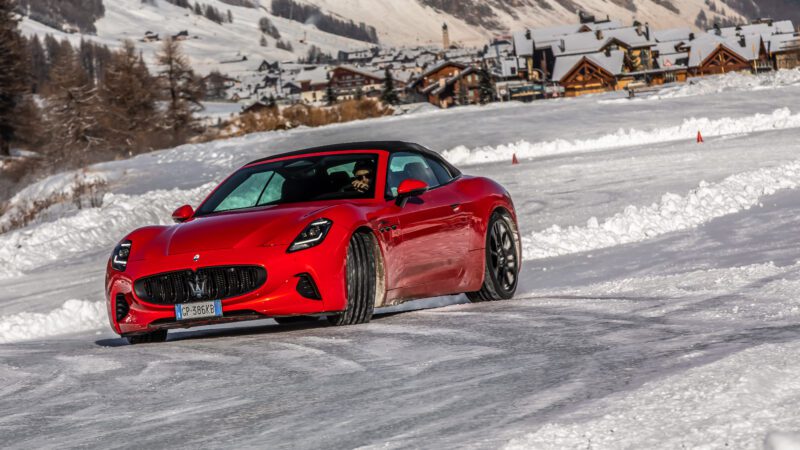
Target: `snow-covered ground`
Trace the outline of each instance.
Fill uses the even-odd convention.
[[[14,199],[18,211],[35,201],[70,189],[81,177],[104,182],[100,206],[59,209],[0,237],[0,405],[0,434],[8,447],[100,446],[210,446],[223,442],[235,447],[305,448],[309,447],[624,448],[782,448],[799,443],[798,383],[800,340],[800,119],[798,73],[784,72],[764,78],[730,75],[680,87],[669,87],[647,99],[630,101],[615,94],[523,104],[515,103],[424,112],[311,129],[298,129],[183,147],[94,166],[78,174],[64,174],[31,187]],[[366,326],[335,328],[318,325],[281,327],[268,320],[230,326],[173,332],[167,344],[128,347],[107,328],[103,298],[104,265],[111,247],[128,230],[149,223],[168,223],[170,211],[184,202],[195,204],[228,172],[256,157],[322,143],[366,139],[415,140],[443,153],[468,173],[493,177],[510,190],[519,214],[526,260],[515,300],[471,305],[461,296],[422,300],[385,311]],[[513,153],[520,157],[520,165],[509,164]],[[698,130],[706,141],[695,143]]]

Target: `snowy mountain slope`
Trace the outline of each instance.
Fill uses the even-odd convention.
[[[7,446],[33,448],[51,445],[101,447],[109,443],[203,448],[221,442],[238,448],[399,447],[522,448],[602,447],[610,448],[757,448],[767,439],[789,439],[800,418],[796,404],[800,307],[800,240],[796,229],[800,210],[797,109],[800,91],[792,72],[775,77],[726,76],[706,79],[702,85],[665,89],[649,98],[629,102],[621,93],[521,104],[495,104],[273,133],[181,147],[90,167],[90,173],[107,181],[103,205],[48,219],[0,237],[0,368],[1,429]],[[144,223],[167,223],[170,209],[186,201],[196,204],[210,185],[246,161],[273,153],[329,142],[379,138],[416,140],[458,161],[464,173],[491,176],[511,191],[528,248],[516,300],[467,305],[463,296],[423,300],[403,307],[414,312],[379,317],[368,325],[340,329],[316,325],[281,327],[268,320],[224,328],[177,331],[161,346],[125,346],[105,325],[103,271],[112,244],[131,228]],[[29,192],[35,198],[64,187],[52,179]],[[519,165],[509,164],[514,149],[526,152]],[[697,126],[708,137],[702,145],[694,141]]]
[[[323,32],[312,26],[274,16],[268,12],[268,2],[263,2],[266,6],[262,8],[249,8],[230,5],[219,0],[202,0],[203,4],[215,7],[222,12],[230,10],[233,16],[233,23],[218,24],[187,9],[179,7],[162,0],[157,0],[154,4],[144,3],[139,0],[106,0],[105,5],[105,14],[96,24],[97,36],[64,33],[29,19],[23,21],[21,27],[24,34],[29,36],[35,34],[41,37],[48,33],[67,38],[75,44],[82,38],[94,40],[117,48],[124,39],[134,40],[138,48],[142,49],[148,63],[152,63],[160,46],[160,42],[140,42],[148,30],[162,37],[175,35],[184,30],[188,31],[190,39],[183,41],[183,48],[197,72],[204,74],[216,69],[233,76],[244,71],[254,71],[264,59],[271,61],[293,61],[305,56],[311,45],[315,45],[324,51],[335,56],[339,50],[358,49],[366,47],[367,43]],[[267,36],[268,47],[261,47],[260,40],[262,35],[258,23],[263,16],[269,18],[281,34],[281,39],[290,42],[293,47],[292,52],[276,48],[276,39]]]
[[[705,0],[667,0],[656,2],[652,0],[611,1],[605,0],[578,0],[562,1],[556,0],[476,2],[451,2],[456,5],[453,14],[427,6],[421,0],[302,0],[306,3],[318,5],[323,9],[358,22],[362,21],[376,27],[382,41],[395,44],[429,44],[442,45],[442,23],[447,22],[451,41],[470,46],[483,46],[491,37],[528,27],[544,27],[577,22],[577,10],[581,9],[595,15],[599,19],[609,17],[629,24],[635,19],[658,28],[693,26],[699,11],[704,10],[711,24],[718,14],[711,11]],[[491,9],[494,17],[487,17],[494,25],[477,26],[474,20],[465,18],[473,15],[477,6]],[[744,19],[730,7],[721,4],[730,18]],[[672,5],[667,8],[658,3]]]

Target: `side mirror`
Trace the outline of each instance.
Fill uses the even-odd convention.
[[[191,218],[194,213],[193,208],[189,205],[184,205],[176,209],[172,214],[172,218],[174,222],[178,223],[182,223]]]
[[[408,198],[418,196],[422,194],[428,190],[428,185],[423,181],[415,179],[407,179],[402,181],[398,187],[396,202],[397,206],[404,206]]]

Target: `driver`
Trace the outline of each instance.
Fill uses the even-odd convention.
[[[374,173],[372,161],[363,160],[356,162],[353,172],[354,176],[351,182],[351,188],[360,193],[366,193],[370,188],[374,180]]]

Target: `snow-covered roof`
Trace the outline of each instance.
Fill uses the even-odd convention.
[[[769,36],[769,38],[764,40],[768,52],[777,52],[800,49],[800,34],[795,33],[791,34],[782,34]]]
[[[781,20],[783,21],[778,21],[737,26],[720,28],[721,36],[726,37],[731,37],[739,35],[758,34],[764,35],[781,34],[794,33],[794,26],[791,20]],[[713,34],[715,33],[715,29],[712,28],[707,31]]]
[[[672,54],[679,53],[679,51],[676,47],[683,41],[673,41],[671,42],[661,42],[657,44],[654,48],[660,55],[667,55]]]
[[[533,53],[533,42],[532,38],[528,38],[531,34],[527,32],[527,29],[522,31],[517,31],[513,33],[513,43],[515,52],[517,56],[531,56]]]
[[[732,52],[740,56],[748,61],[758,60],[761,43],[761,35],[746,35],[739,37],[724,37],[711,34],[706,34],[688,43],[690,50],[689,67],[697,67],[712,53],[720,46],[723,46]]]
[[[454,61],[450,60],[444,60],[428,68],[421,74],[420,78],[423,78],[435,72],[448,65],[456,65],[461,69],[465,69],[465,65],[459,62]]]
[[[653,35],[654,39],[658,42],[688,41],[692,32],[691,28],[686,27],[682,28],[673,28],[661,30],[654,30]]]
[[[618,40],[630,48],[649,47],[656,45],[651,36],[649,37],[643,29],[638,29],[634,27],[623,28],[580,33],[564,36],[556,47],[554,46],[553,51],[556,56],[561,55],[569,55],[598,52],[612,40]]]
[[[579,63],[585,58],[613,75],[618,75],[622,73],[624,57],[624,52],[620,50],[613,50],[608,55],[604,52],[561,56],[557,57],[552,75],[552,80],[559,81],[565,76]]]
[[[305,69],[298,73],[292,78],[299,83],[301,81],[308,81],[312,84],[326,83],[328,80],[328,74],[331,68],[327,66],[319,66],[309,69]]]

